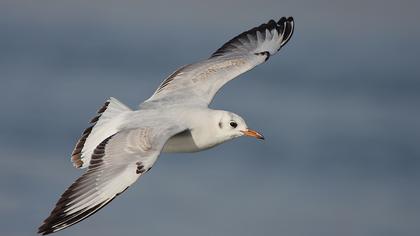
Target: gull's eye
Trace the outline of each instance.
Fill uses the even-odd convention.
[[[232,121],[231,120],[230,125],[231,127],[236,128],[238,124],[236,122]]]

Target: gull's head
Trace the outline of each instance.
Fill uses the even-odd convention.
[[[259,139],[264,139],[263,135],[249,128],[243,118],[238,115],[231,112],[225,111],[220,111],[216,116],[216,128],[218,131],[218,136],[223,139],[227,140],[235,138],[242,136],[247,136]]]

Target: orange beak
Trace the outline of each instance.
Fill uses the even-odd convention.
[[[247,129],[244,131],[240,131],[246,136],[253,137],[255,138],[264,140],[265,139],[263,135],[259,133],[258,132],[251,129]]]

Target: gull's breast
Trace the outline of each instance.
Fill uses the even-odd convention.
[[[199,148],[194,141],[190,131],[188,130],[180,133],[170,138],[166,143],[163,148],[162,152],[170,153],[189,152],[195,152],[203,150],[203,148]]]

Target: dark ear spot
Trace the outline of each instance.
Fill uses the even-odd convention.
[[[222,129],[223,127],[223,125],[221,121],[218,123],[219,128]]]

